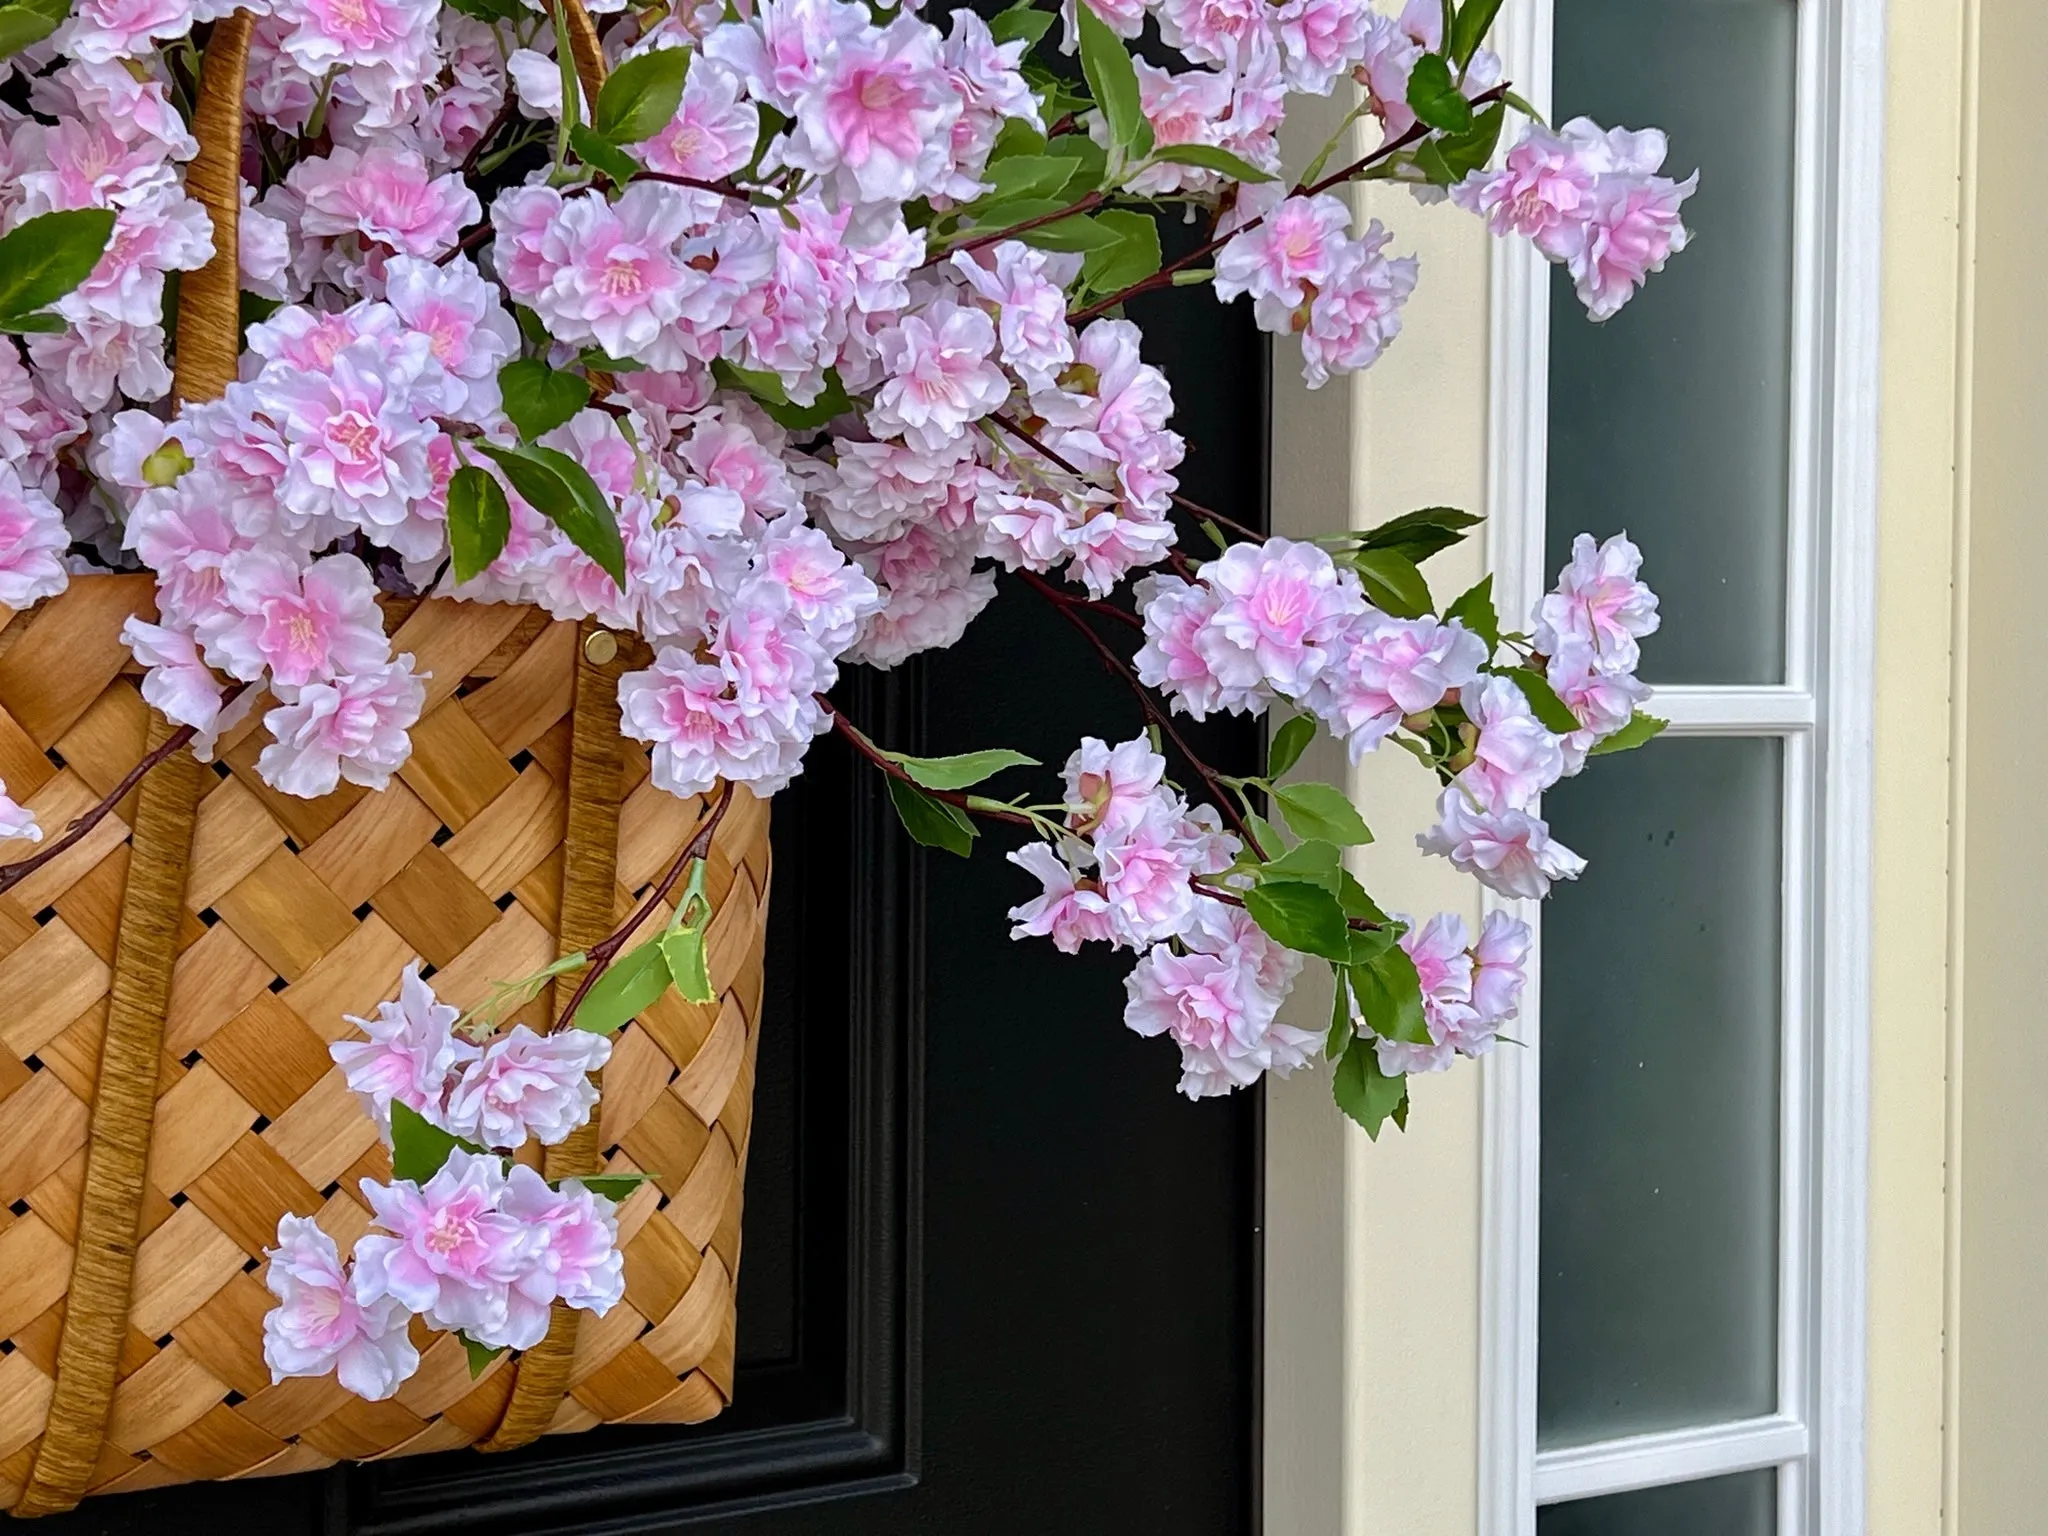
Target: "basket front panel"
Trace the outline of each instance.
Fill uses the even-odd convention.
[[[557,956],[576,627],[526,609],[431,601],[394,615],[394,646],[434,673],[411,760],[384,792],[348,787],[312,803],[276,794],[256,776],[261,709],[225,740],[199,811],[162,1060],[128,1338],[94,1492],[305,1470],[335,1461],[458,1448],[490,1436],[508,1398],[514,1370],[503,1357],[473,1381],[460,1341],[418,1330],[422,1367],[389,1403],[363,1404],[329,1381],[271,1382],[262,1360],[263,1253],[284,1213],[314,1214],[345,1250],[369,1225],[358,1182],[390,1177],[388,1153],[326,1052],[421,959],[442,999],[461,1007]],[[712,849],[708,886],[716,908],[708,943],[719,1004],[691,1006],[673,993],[616,1037],[601,1114],[609,1170],[655,1174],[619,1209],[627,1298],[604,1319],[584,1317],[557,1433],[609,1421],[694,1422],[717,1414],[732,1394],[733,1304],[769,873],[767,805],[739,789]],[[88,837],[0,901],[0,1364],[0,1509],[16,1500],[34,1459],[55,1372],[123,880],[132,797]],[[124,651],[107,637],[148,602],[147,580],[96,576],[0,628],[0,777],[53,836],[115,785],[143,753],[148,714]],[[680,852],[709,804],[675,799],[650,784],[644,750],[625,742],[616,910],[622,919]],[[543,996],[517,1016],[542,1028],[550,1001]],[[0,843],[0,863],[31,850]]]

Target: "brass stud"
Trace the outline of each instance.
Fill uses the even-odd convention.
[[[597,629],[590,633],[583,642],[583,652],[587,661],[594,666],[604,666],[615,659],[619,651],[619,643],[616,634],[606,629]]]

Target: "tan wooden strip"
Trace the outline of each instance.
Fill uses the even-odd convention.
[[[471,882],[493,900],[509,891],[560,847],[568,802],[563,786],[542,769],[531,766],[450,839],[442,850]]]
[[[165,1049],[180,1058],[203,1046],[212,1033],[257,997],[266,993],[276,973],[226,923],[215,923],[194,944],[182,952],[174,969],[172,998],[165,1028]]]
[[[293,981],[303,975],[355,930],[353,914],[289,849],[280,848],[212,904],[224,922],[279,975]]]
[[[441,849],[429,844],[396,876],[371,897],[371,906],[426,960],[437,967],[451,964],[465,949],[495,923],[501,915],[491,899],[475,886]]]
[[[379,1001],[397,996],[400,971],[415,957],[411,946],[375,913],[356,926],[354,932],[280,995],[316,1033],[331,1041],[350,1033],[343,1015],[370,1016]]]
[[[496,678],[464,697],[472,719],[507,759],[526,749],[536,737],[571,711],[577,625],[567,622],[550,623]]]
[[[138,1247],[135,1266],[135,1298],[130,1315],[131,1326],[144,1335],[155,1339],[168,1333],[210,1299],[242,1269],[248,1255],[194,1203],[182,1205]]]
[[[175,1341],[120,1384],[106,1428],[106,1439],[112,1444],[133,1454],[189,1426],[215,1406],[229,1389]]]
[[[33,1212],[0,1233],[0,1336],[11,1336],[44,1313],[66,1294],[72,1255],[72,1246]]]
[[[118,811],[105,817],[75,845],[22,879],[8,895],[25,912],[37,912],[50,905],[129,836],[130,826]],[[54,777],[26,803],[48,835],[65,828],[95,805],[100,797],[76,772],[67,768]]]
[[[451,699],[421,720],[413,729],[413,753],[399,772],[402,780],[450,827],[459,830],[516,781],[518,775],[471,718],[460,699]]]
[[[283,1113],[333,1066],[326,1041],[316,1034],[280,996],[265,990],[205,1042],[205,1059],[238,1093],[267,1117],[274,1118]]]
[[[146,753],[150,711],[136,687],[123,681],[104,690],[54,744],[59,755],[91,788],[95,800],[110,792]]]
[[[168,1195],[180,1191],[202,1174],[255,1123],[259,1112],[238,1094],[210,1064],[202,1061],[157,1101],[154,1136],[149,1148],[148,1175],[151,1185]]]
[[[441,824],[438,817],[400,780],[394,780],[383,791],[363,797],[301,854],[303,864],[353,910],[401,869],[419,848],[430,845]]]
[[[39,933],[0,961],[0,998],[7,998],[7,1007],[0,1011],[0,1043],[24,1059],[59,1034],[108,991],[111,969],[60,920],[46,924]]]
[[[324,1205],[319,1192],[256,1133],[244,1135],[189,1186],[190,1203],[200,1209],[250,1257],[258,1257],[275,1242],[280,1221],[286,1214],[315,1215]]]
[[[426,710],[430,713],[461,686],[473,666],[490,656],[504,639],[526,618],[527,610],[513,606],[459,602],[449,599],[428,599],[392,636],[393,653],[408,653],[414,656],[415,670],[426,677]]]
[[[200,804],[187,886],[186,905],[195,912],[213,906],[216,900],[258,869],[285,842],[285,833],[263,804],[239,779],[220,780]]]
[[[72,583],[62,602],[43,605],[28,619],[26,630],[0,657],[0,703],[39,746],[50,747],[99,696],[129,658],[118,634],[130,614],[155,617],[153,578],[146,573],[135,576],[114,576]]]
[[[89,1117],[88,1105],[54,1071],[44,1070],[0,1105],[0,1205],[13,1205],[84,1147]],[[0,1263],[0,1276],[4,1276],[5,1265]]]

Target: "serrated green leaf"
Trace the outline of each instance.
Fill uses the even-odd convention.
[[[590,1175],[563,1181],[577,1183],[592,1193],[615,1203],[621,1202],[628,1198],[639,1188],[655,1178],[654,1174],[640,1172],[635,1173]]]
[[[1448,36],[1450,57],[1461,66],[1469,62],[1480,46],[1503,4],[1503,0],[1464,0]]]
[[[1445,621],[1457,620],[1485,643],[1489,658],[1500,643],[1499,621],[1492,598],[1492,578],[1490,574],[1458,597],[1443,613]]]
[[[506,1352],[505,1347],[487,1345],[471,1337],[466,1333],[458,1332],[457,1336],[465,1347],[469,1370],[473,1380],[482,1376],[494,1360]]]
[[[1064,252],[1089,252],[1118,244],[1124,238],[1121,233],[1099,222],[1099,215],[1074,215],[1018,234],[1016,238],[1028,245]]]
[[[1052,12],[1034,8],[1031,0],[1021,0],[989,19],[989,27],[995,43],[1002,44],[1024,39],[1028,48],[1035,46],[1049,28],[1055,18]]]
[[[1136,69],[1123,43],[1093,10],[1087,0],[1075,0],[1082,71],[1096,104],[1101,108],[1111,143],[1120,150],[1127,165],[1144,159],[1153,146],[1153,130],[1143,113]]]
[[[1419,975],[1411,957],[1397,945],[1388,944],[1367,963],[1353,966],[1350,979],[1367,1025],[1381,1038],[1402,1043],[1423,1045],[1431,1043],[1421,993]]]
[[[616,145],[638,142],[656,135],[674,121],[678,112],[691,57],[691,49],[679,47],[656,49],[621,61],[606,78],[593,109],[593,126],[602,137]]]
[[[1271,182],[1275,176],[1254,166],[1239,156],[1215,146],[1195,142],[1155,147],[1151,157],[1154,161],[1190,165],[1218,172],[1236,181],[1251,183]]]
[[[433,1178],[446,1163],[450,1152],[458,1148],[474,1153],[482,1152],[482,1148],[430,1123],[420,1114],[404,1103],[395,1100],[390,1103],[392,1164],[395,1178],[423,1183]]]
[[[1267,934],[1288,948],[1340,962],[1349,959],[1348,925],[1337,897],[1317,884],[1296,880],[1266,882],[1244,893],[1246,910]]]
[[[1397,618],[1417,618],[1429,612],[1432,599],[1427,585],[1414,560],[1400,550],[1389,548],[1361,548],[1350,553],[1349,562],[1358,575],[1368,597],[1376,607]]]
[[[486,569],[502,553],[510,533],[509,503],[497,481],[479,466],[467,465],[457,469],[450,480],[447,501],[447,517],[454,579],[458,583],[469,581]]]
[[[1451,507],[1430,507],[1401,515],[1364,532],[1360,537],[1360,547],[1368,549],[1396,549],[1418,564],[1431,556],[1462,541],[1466,530],[1484,521],[1482,517]]]
[[[718,999],[708,973],[704,930],[698,926],[687,926],[664,933],[660,942],[669,973],[679,993],[689,1002],[708,1005]]]
[[[1341,889],[1341,852],[1335,843],[1313,839],[1301,842],[1261,866],[1261,880],[1296,880],[1316,885],[1336,897]]]
[[[1410,74],[1407,90],[1407,102],[1419,120],[1429,127],[1451,133],[1463,133],[1473,125],[1472,106],[1458,88],[1448,61],[1439,54],[1426,54],[1417,60]]]
[[[1107,151],[1086,133],[1067,133],[1051,139],[1045,146],[1045,154],[1075,160],[1079,166],[1066,188],[1069,193],[1075,195],[1102,187],[1107,173]]]
[[[498,378],[505,413],[523,440],[530,442],[570,421],[590,400],[590,386],[583,376],[555,370],[539,359],[519,358],[500,367]]]
[[[904,769],[920,785],[929,789],[947,791],[964,789],[979,784],[996,773],[1011,767],[1039,766],[1038,760],[1004,747],[942,757],[914,757],[898,754],[885,754]]]
[[[1318,783],[1279,785],[1273,792],[1274,801],[1292,831],[1302,839],[1314,839],[1340,846],[1362,845],[1373,841],[1369,827],[1344,794],[1331,785]]]
[[[1047,137],[1027,119],[1018,117],[1004,119],[990,150],[987,163],[994,164],[1013,157],[1044,155],[1047,150]]]
[[[968,210],[977,224],[1000,228],[1034,215],[984,214],[983,208],[1000,209],[1003,204],[1020,199],[1052,199],[1054,208],[1066,205],[1058,198],[1078,167],[1073,158],[1042,154],[1018,155],[988,164],[980,178],[988,189]]]
[[[914,785],[892,776],[887,780],[892,803],[908,834],[921,845],[940,848],[962,857],[970,856],[976,831],[971,821],[956,807],[936,799]]]
[[[1340,903],[1347,917],[1353,919],[1363,919],[1386,926],[1390,924],[1388,916],[1371,898],[1360,883],[1347,870],[1342,873],[1339,893]]]
[[[1525,697],[1533,714],[1549,730],[1560,735],[1569,735],[1583,728],[1542,674],[1526,667],[1502,669],[1499,674],[1513,681]]]
[[[619,587],[625,586],[625,554],[615,515],[586,470],[558,450],[532,445],[509,448],[479,443],[476,448],[499,464],[515,491],[559,528],[572,543],[608,573]]]
[[[1249,814],[1245,819],[1247,829],[1260,847],[1271,853],[1284,848],[1285,840],[1279,830],[1270,821],[1256,814]]]
[[[569,140],[571,147],[582,162],[603,173],[616,185],[623,186],[641,171],[642,167],[621,149],[586,125],[576,124],[570,130]]]
[[[1116,243],[1090,251],[1084,256],[1083,272],[1090,289],[1100,293],[1114,293],[1137,284],[1158,271],[1163,261],[1157,223],[1151,214],[1135,210],[1109,209],[1094,215],[1100,226],[1117,234]]]
[[[26,220],[0,239],[0,314],[17,320],[31,316],[74,291],[91,276],[110,239],[116,219],[114,210],[92,208],[46,213]]]
[[[713,377],[725,387],[749,394],[771,418],[790,431],[812,430],[853,409],[854,403],[846,391],[836,369],[826,369],[824,377],[824,388],[810,404],[800,404],[790,400],[779,377],[770,372],[741,368],[722,359],[712,363]]]
[[[1389,1076],[1381,1071],[1372,1039],[1361,1035],[1352,1040],[1333,1075],[1333,1093],[1340,1109],[1363,1128],[1375,1141],[1387,1120],[1394,1117],[1400,1124],[1408,1090],[1404,1076]]]
[[[1342,966],[1333,964],[1330,968],[1333,982],[1333,1002],[1331,1023],[1324,1046],[1325,1057],[1333,1062],[1340,1060],[1356,1031],[1351,1011],[1350,996],[1345,970]]]
[[[609,1036],[658,1001],[672,980],[659,936],[646,941],[619,957],[598,979],[578,1007],[572,1019],[575,1028]]]
[[[8,57],[48,38],[64,20],[69,10],[68,4],[46,4],[33,0],[26,0],[22,3],[0,6],[0,58]]]
[[[1317,725],[1314,717],[1306,714],[1292,717],[1273,733],[1268,753],[1267,777],[1277,779],[1297,764],[1316,733]]]
[[[1402,930],[1400,925],[1389,924],[1377,929],[1351,928],[1349,938],[1349,964],[1356,966],[1370,965],[1383,953],[1398,942]]]
[[[1670,722],[1638,710],[1633,713],[1629,722],[1619,730],[1600,740],[1590,750],[1589,755],[1604,755],[1633,749],[1646,743],[1664,731]]]
[[[1446,185],[1461,182],[1470,174],[1485,167],[1497,147],[1505,119],[1505,106],[1496,102],[1475,116],[1472,127],[1462,133],[1440,137],[1428,145],[1438,156],[1443,167]]]

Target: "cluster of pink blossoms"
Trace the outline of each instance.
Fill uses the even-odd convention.
[[[1425,1021],[1430,1038],[1428,1045],[1378,1038],[1373,1043],[1382,1070],[1391,1076],[1444,1071],[1460,1056],[1475,1058],[1490,1052],[1502,1026],[1518,1014],[1532,936],[1529,926],[1504,911],[1488,913],[1475,943],[1463,916],[1444,912],[1406,930],[1397,941],[1414,964],[1419,978]]]
[[[554,1188],[531,1168],[505,1158],[529,1140],[555,1145],[587,1120],[598,1100],[589,1076],[610,1057],[609,1039],[574,1028],[540,1036],[521,1024],[480,1047],[452,1032],[459,1011],[440,1003],[415,966],[407,969],[398,999],[381,1004],[375,1019],[348,1019],[367,1037],[333,1044],[330,1053],[389,1141],[394,1103],[480,1150],[454,1149],[432,1178],[361,1184],[375,1224],[345,1265],[331,1237],[312,1218],[285,1216],[266,1279],[278,1303],[264,1321],[265,1357],[275,1379],[334,1374],[344,1387],[373,1401],[389,1397],[416,1370],[419,1356],[407,1332],[413,1317],[491,1349],[528,1349],[544,1336],[555,1300],[602,1315],[620,1300],[625,1288],[614,1204],[571,1179]]]

